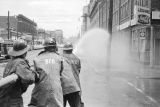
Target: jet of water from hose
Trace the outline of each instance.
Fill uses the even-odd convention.
[[[96,68],[106,68],[107,64],[107,47],[109,40],[109,36],[110,36],[108,32],[104,30],[96,28],[96,29],[89,30],[86,34],[85,33],[81,39],[80,39],[75,48],[74,53],[81,58],[85,59],[86,60]]]

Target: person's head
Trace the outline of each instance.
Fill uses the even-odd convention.
[[[44,44],[43,44],[45,52],[46,51],[56,52],[57,50],[57,46],[56,41],[55,41],[52,39],[48,38],[44,40]]]
[[[29,47],[28,47],[26,42],[22,40],[17,40],[13,43],[13,47],[9,50],[8,54],[12,57],[15,58],[25,58],[27,54]]]
[[[68,53],[68,54],[72,53],[73,49],[73,45],[70,43],[68,43],[64,45],[63,49],[63,53]]]

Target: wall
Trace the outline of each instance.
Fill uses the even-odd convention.
[[[31,34],[32,35],[37,35],[37,27],[36,29],[37,25],[34,21],[33,21],[26,17],[20,14],[20,15],[17,16],[18,22],[18,30],[17,28],[18,32],[27,33]]]
[[[107,26],[108,20],[107,22],[108,16],[109,9],[108,11],[107,6],[107,0],[102,0],[102,2],[100,2],[99,9],[99,27],[105,29],[109,28]]]
[[[90,20],[90,28],[94,28],[99,27],[99,9],[98,5],[99,5],[97,1],[94,1],[89,4],[90,5],[89,8],[90,6],[89,12],[90,10],[89,14]]]

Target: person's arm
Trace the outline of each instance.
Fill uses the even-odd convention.
[[[21,62],[16,68],[16,70],[15,74],[17,74],[19,78],[20,79],[22,84],[30,85],[31,84],[35,82],[36,73],[32,70],[30,69],[28,65],[24,62]]]
[[[21,81],[24,86],[28,86],[28,85],[33,83],[33,81],[34,83],[36,79],[37,81],[38,75],[35,71],[30,69],[30,68],[26,63],[22,61],[21,64],[18,65],[15,70],[16,70],[16,72],[8,76],[1,79],[0,80],[0,88],[9,84],[14,83],[18,80],[22,80]]]
[[[77,68],[80,74],[81,68],[81,61],[79,59],[78,63]]]
[[[76,60],[76,64],[75,62],[76,68],[79,72],[80,74],[81,68],[81,62],[79,58],[75,55],[73,54]]]
[[[63,61],[59,62],[61,63],[60,74],[61,77],[64,67],[63,66]]]
[[[33,68],[36,74],[35,82],[38,82],[40,79],[40,77],[43,71],[42,72],[42,68],[41,70],[37,65],[35,60],[33,60],[34,66],[33,64]]]

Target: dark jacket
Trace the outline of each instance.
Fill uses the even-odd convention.
[[[23,105],[22,94],[27,90],[28,86],[34,82],[35,82],[36,73],[35,73],[31,70],[27,60],[19,58],[15,58],[17,59],[11,59],[7,64],[4,71],[3,76],[4,77],[5,77],[14,73],[18,75],[18,80],[14,83],[9,84],[1,88],[0,89],[0,107],[23,107]]]
[[[70,54],[63,54],[63,57],[67,58],[68,62],[68,64],[69,62],[72,68],[73,74],[79,86],[80,87],[81,87],[80,82],[79,76],[81,68],[81,64],[80,60],[77,56],[72,53]]]

